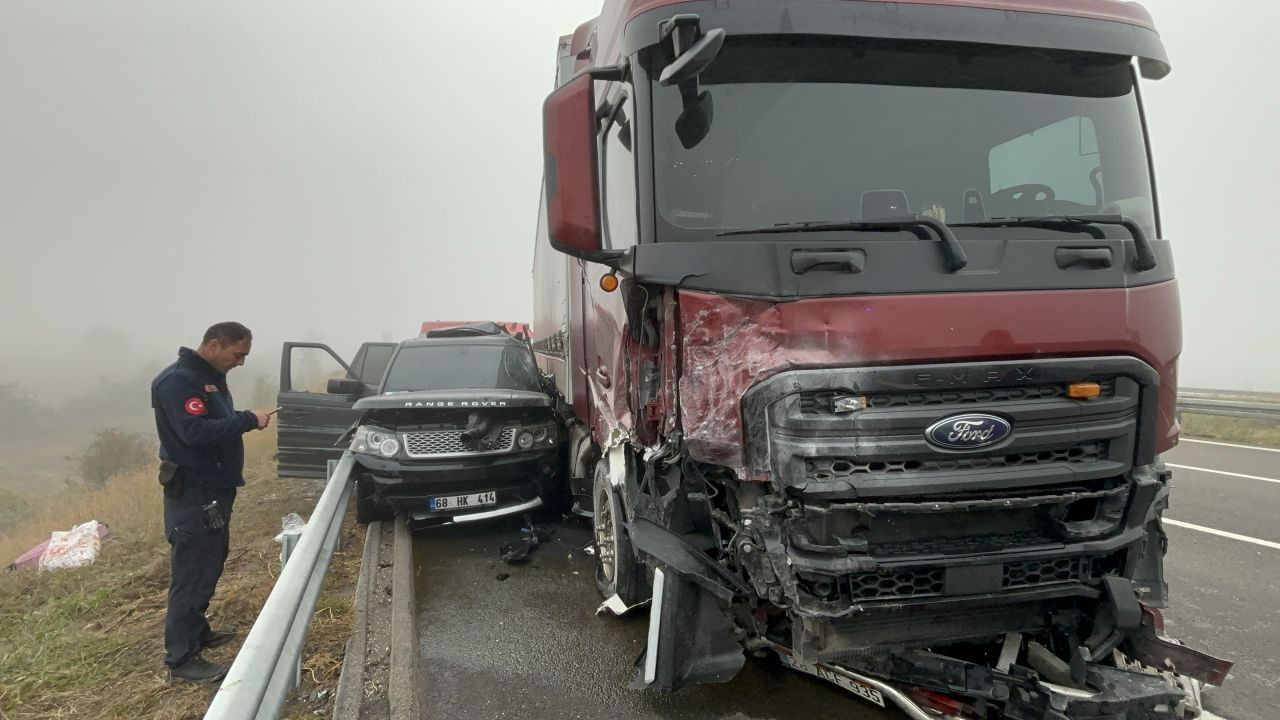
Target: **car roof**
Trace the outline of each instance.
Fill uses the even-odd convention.
[[[487,346],[508,346],[523,347],[526,343],[504,333],[496,335],[471,335],[436,337],[419,337],[405,340],[400,343],[401,348],[411,347],[476,345]]]

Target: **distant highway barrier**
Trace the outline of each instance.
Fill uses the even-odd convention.
[[[1251,392],[1190,389],[1178,393],[1177,409],[1181,413],[1187,413],[1240,418],[1280,423],[1280,395],[1269,393],[1255,393]]]

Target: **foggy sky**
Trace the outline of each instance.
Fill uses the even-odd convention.
[[[42,394],[65,397],[104,375],[125,375],[143,359],[160,365],[214,321],[238,318],[258,336],[249,371],[275,373],[282,339],[324,340],[348,357],[360,341],[412,337],[423,319],[530,319],[530,269],[541,162],[540,104],[552,85],[556,40],[599,11],[600,0],[396,3],[0,0],[0,383],[18,381]],[[1171,77],[1144,85],[1165,231],[1174,244],[1183,302],[1185,346],[1180,375],[1184,385],[1280,390],[1280,375],[1270,372],[1280,355],[1270,324],[1280,306],[1265,219],[1276,210],[1280,159],[1279,102],[1268,81],[1280,53],[1267,34],[1280,23],[1280,6],[1261,0],[1203,4],[1182,0],[1147,0],[1173,61]]]

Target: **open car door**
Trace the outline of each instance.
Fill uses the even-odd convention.
[[[338,458],[343,451],[335,443],[357,418],[352,406],[359,397],[376,392],[397,343],[364,343],[349,364],[326,345],[318,343],[284,342],[282,351],[279,392],[276,405],[281,408],[278,417],[278,474],[287,477],[325,477],[328,460]],[[326,390],[328,379],[345,378],[360,380],[364,392],[350,395],[329,394]]]

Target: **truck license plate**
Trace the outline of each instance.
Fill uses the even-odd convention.
[[[796,662],[789,656],[780,654],[783,663],[797,670],[814,676],[839,686],[869,702],[873,703],[881,707],[885,707],[885,701],[880,691],[853,679],[844,676],[820,665],[812,665]]]
[[[429,498],[429,510],[434,511],[449,511],[496,504],[496,491],[490,491],[485,493],[432,497]]]

